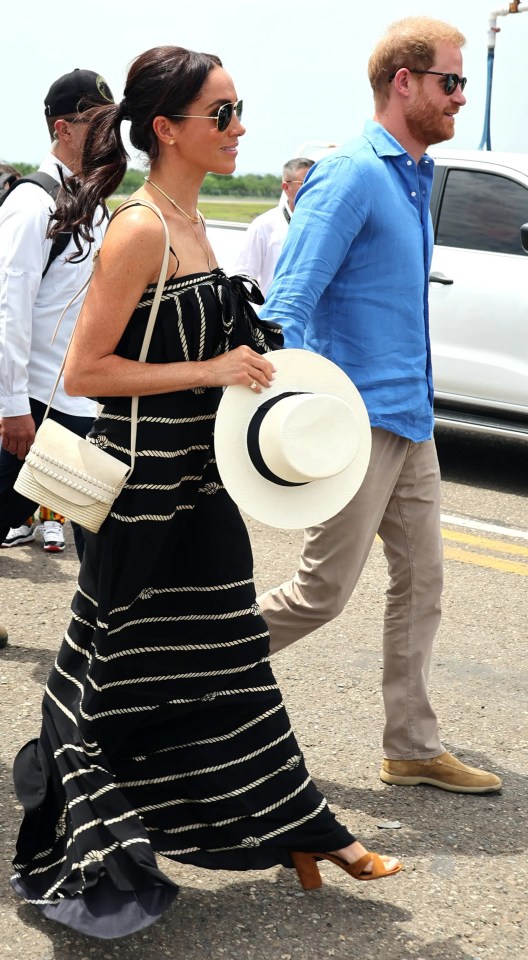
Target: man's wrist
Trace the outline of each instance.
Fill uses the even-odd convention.
[[[3,398],[0,404],[0,418],[7,418],[27,415],[31,413],[30,403],[28,397],[13,397],[9,398]]]

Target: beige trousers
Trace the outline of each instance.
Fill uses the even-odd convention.
[[[373,429],[371,458],[365,479],[357,494],[341,512],[325,523],[305,531],[304,545],[299,568],[293,579],[259,596],[258,603],[269,628],[272,654],[305,636],[335,617],[343,610],[359,578],[377,532],[382,540],[389,573],[383,636],[383,692],[386,720],[383,738],[384,756],[390,759],[426,759],[443,752],[436,717],[428,698],[427,684],[433,641],[440,622],[440,601],[443,583],[443,556],[440,526],[440,473],[434,440],[415,443],[381,429]]]

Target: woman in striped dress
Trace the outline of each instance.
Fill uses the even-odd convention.
[[[140,396],[134,471],[97,536],[86,533],[86,546],[68,628],[46,688],[40,738],[25,745],[15,759],[15,785],[25,813],[18,840],[13,887],[46,915],[81,932],[104,938],[123,936],[149,925],[168,908],[178,889],[158,868],[154,853],[205,868],[243,870],[295,865],[305,888],[321,885],[315,859],[326,857],[360,880],[396,874],[400,862],[368,852],[333,815],[308,775],[268,660],[269,633],[256,605],[250,545],[242,516],[221,485],[214,458],[213,426],[222,388],[233,383],[264,392],[274,376],[243,281],[227,278],[217,265],[196,205],[205,172],[233,173],[242,126],[240,101],[218,58],[174,47],[157,47],[141,55],[130,68],[123,102],[95,109],[84,134],[83,183],[72,181],[57,206],[55,230],[73,229],[75,236],[86,236],[95,206],[118,186],[127,164],[119,127],[124,118],[131,120],[131,142],[151,158],[147,181],[109,225],[66,367],[66,389],[73,394],[97,396],[103,406],[90,437],[126,462],[130,454],[130,396]],[[164,249],[164,232],[157,214],[141,201],[157,204],[168,226],[172,254],[146,363],[137,361]]]

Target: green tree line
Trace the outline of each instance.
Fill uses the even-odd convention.
[[[253,174],[227,176],[214,174],[206,174],[200,193],[204,196],[218,196],[257,197],[266,199],[278,197],[281,191],[281,177],[270,174],[261,175]],[[145,173],[134,169],[129,169],[124,177],[118,192],[125,194],[130,194],[139,188],[144,181]]]
[[[281,176],[269,174],[260,175],[256,174],[236,175],[226,176],[214,174],[207,174],[201,189],[201,196],[234,196],[240,198],[245,197],[269,199],[279,198],[281,190]],[[137,190],[144,182],[145,172],[130,168],[126,173],[116,193],[128,195]],[[21,162],[11,164],[23,175],[33,172],[37,166]]]

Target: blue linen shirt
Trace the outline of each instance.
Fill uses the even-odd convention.
[[[328,357],[343,369],[361,392],[372,424],[417,442],[431,438],[433,427],[433,391],[428,318],[428,281],[433,245],[433,235],[429,206],[434,164],[426,154],[417,163],[377,121],[367,121],[363,134],[314,165],[297,195],[294,213],[261,317],[283,324],[286,347],[303,347]]]

